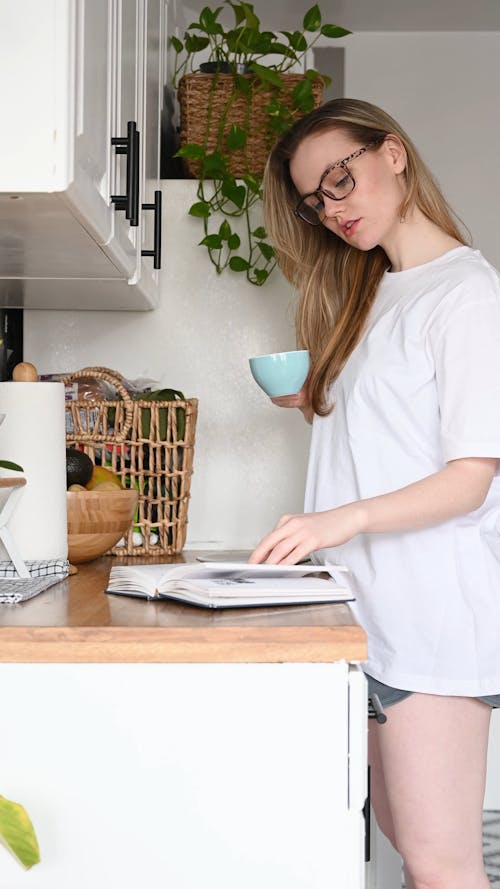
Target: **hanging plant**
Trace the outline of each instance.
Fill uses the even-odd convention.
[[[181,146],[175,156],[182,158],[186,176],[199,179],[197,199],[188,212],[202,221],[204,236],[199,243],[206,248],[218,274],[227,269],[245,274],[248,281],[259,286],[265,283],[276,264],[274,251],[261,224],[262,176],[266,160],[273,143],[300,117],[321,103],[324,88],[331,79],[310,68],[303,74],[292,73],[321,36],[331,39],[342,37],[352,32],[336,25],[322,23],[322,16],[317,3],[304,15],[301,30],[273,32],[263,29],[251,3],[224,0],[224,4],[215,8],[204,7],[197,22],[190,23],[182,40],[174,36],[170,41],[175,53],[174,76],[181,112]],[[213,73],[195,72],[200,52],[208,56],[208,64],[215,68]],[[219,19],[225,5],[231,7],[235,24],[227,29]]]

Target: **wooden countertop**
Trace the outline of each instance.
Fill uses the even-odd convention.
[[[154,602],[126,597],[106,595],[104,591],[112,565],[153,561],[149,558],[121,559],[105,556],[79,567],[78,574],[68,578],[29,601],[15,605],[0,605],[0,662],[330,662],[338,660],[363,661],[367,658],[366,636],[346,604],[336,604],[219,610],[208,610],[166,601]],[[184,555],[163,560],[171,562],[191,561],[197,554],[190,552]]]

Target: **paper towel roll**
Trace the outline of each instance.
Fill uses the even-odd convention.
[[[8,524],[9,529],[24,560],[55,559],[67,559],[66,474],[66,453],[64,384],[59,382],[0,382],[0,412],[6,415],[0,427],[0,459],[15,461],[22,466],[27,483],[17,506]],[[0,560],[10,558],[0,542]],[[11,470],[0,469],[2,477],[15,475]]]

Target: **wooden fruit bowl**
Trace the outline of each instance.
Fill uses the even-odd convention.
[[[70,562],[74,564],[91,561],[104,553],[116,544],[129,528],[134,517],[138,499],[138,491],[134,489],[117,490],[67,492],[68,556]]]

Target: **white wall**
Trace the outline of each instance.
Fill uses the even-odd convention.
[[[370,101],[383,107],[406,129],[439,181],[449,202],[471,231],[474,242],[490,261],[500,268],[500,178],[499,169],[500,147],[500,30],[489,33],[482,32],[359,33],[335,42],[346,48],[345,95]]]

